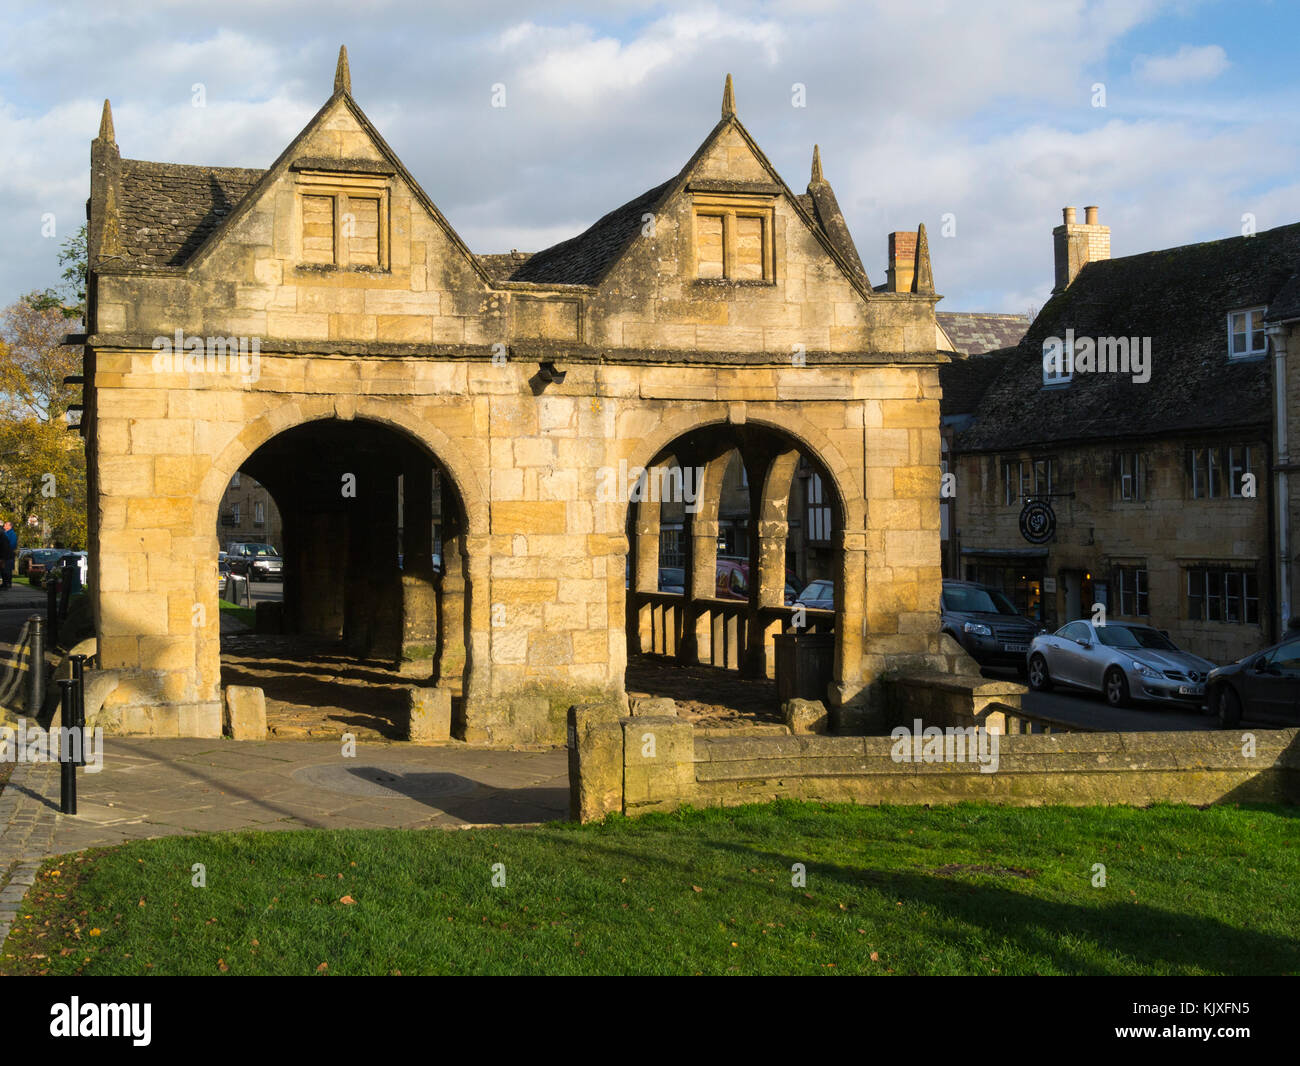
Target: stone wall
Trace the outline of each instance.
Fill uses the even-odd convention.
[[[1023,806],[1109,804],[1252,802],[1300,803],[1300,729],[1198,732],[1013,734],[998,737],[997,768],[990,773],[974,759],[962,762],[896,761],[895,741],[889,737],[701,735],[673,716],[622,716],[616,706],[576,708],[571,712],[570,759],[573,818],[587,822],[618,811],[630,815],[682,806],[727,806],[786,798],[831,802],[933,804],[979,801]],[[1244,754],[1252,737],[1254,753]]]

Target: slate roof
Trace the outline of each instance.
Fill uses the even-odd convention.
[[[1300,318],[1300,273],[1292,276],[1275,297],[1268,310],[1265,321],[1283,321]]]
[[[533,254],[509,276],[509,280],[553,284],[594,284],[611,264],[640,232],[644,223],[643,215],[651,212],[674,179],[670,179],[638,196],[605,215],[580,235]]]
[[[951,341],[956,352],[968,356],[982,354],[1017,345],[1023,338],[1032,323],[1028,315],[968,312],[936,312],[936,318]]]
[[[1229,361],[1226,316],[1230,310],[1271,305],[1300,267],[1300,223],[1246,236],[1089,263],[1066,290],[1052,297],[981,398],[974,424],[956,437],[959,451],[987,451],[1079,440],[1149,436],[1234,428],[1267,430],[1270,420],[1270,360]],[[1046,337],[1063,337],[1068,327],[1079,337],[1151,337],[1151,379],[1143,385],[1120,373],[1076,373],[1068,387],[1042,388],[1042,350]]]
[[[968,358],[960,358],[940,367],[939,371],[942,394],[940,406],[941,416],[975,414],[986,391],[1001,372],[1007,360],[1015,354],[1016,348],[1006,348],[1002,350],[974,355]]]
[[[125,159],[121,160],[120,237],[126,261],[134,266],[182,266],[262,177],[264,170],[168,164]]]

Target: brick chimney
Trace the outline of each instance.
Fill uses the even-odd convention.
[[[897,231],[888,234],[888,261],[886,290],[894,292],[911,292],[915,268],[917,244],[917,231]]]
[[[1086,206],[1085,211],[1085,222],[1081,224],[1076,221],[1076,209],[1072,207],[1063,207],[1063,224],[1053,230],[1055,261],[1055,285],[1053,292],[1061,292],[1070,285],[1079,272],[1087,263],[1110,259],[1110,232],[1109,227],[1098,224],[1098,206]]]

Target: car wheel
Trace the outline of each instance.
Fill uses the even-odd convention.
[[[1106,702],[1113,707],[1123,707],[1128,705],[1130,701],[1129,687],[1123,671],[1116,667],[1111,667],[1106,673],[1103,685],[1103,691]]]
[[[1036,654],[1031,657],[1026,670],[1028,682],[1031,689],[1042,692],[1050,691],[1053,687],[1045,658],[1042,654]]]
[[[1236,693],[1230,686],[1224,685],[1219,689],[1217,697],[1217,717],[1222,728],[1231,728],[1237,726],[1241,720],[1242,710],[1240,701]]]

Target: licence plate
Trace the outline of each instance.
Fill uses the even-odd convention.
[[[1203,685],[1193,685],[1191,686],[1180,686],[1178,691],[1179,695],[1190,696],[1200,696],[1205,694],[1205,689]]]
[[[1002,646],[1004,651],[1013,652],[1028,652],[1028,645],[1021,643],[1004,643]]]

